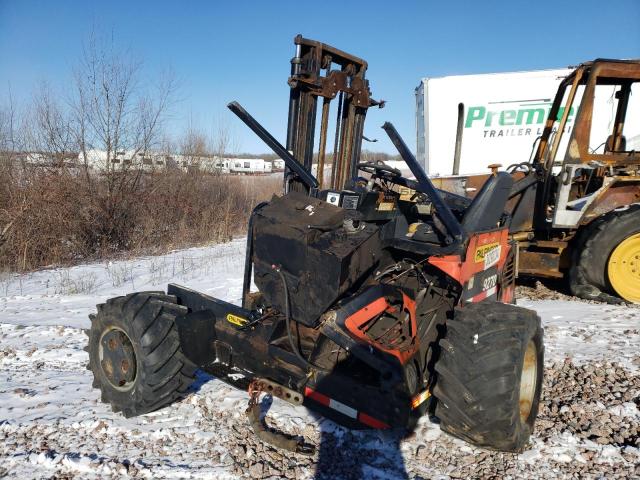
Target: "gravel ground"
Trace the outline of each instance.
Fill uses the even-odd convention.
[[[448,476],[452,478],[470,478],[502,476],[517,478],[543,478],[596,476],[610,478],[631,478],[640,476],[640,428],[638,412],[640,401],[640,376],[629,372],[615,363],[607,363],[578,366],[567,360],[547,366],[543,401],[533,442],[552,450],[556,438],[568,435],[582,439],[577,454],[572,457],[562,453],[549,457],[539,454],[526,454],[520,455],[491,452],[473,448],[435,430],[432,425],[424,425],[406,440],[390,437],[383,441],[397,444],[400,451],[405,453],[405,466],[400,458],[383,457],[375,467],[400,478],[432,478],[436,476]],[[264,478],[275,475],[298,479],[305,471],[316,469],[316,478],[361,478],[363,463],[376,463],[376,443],[381,441],[377,435],[342,431],[339,438],[330,439],[320,447],[320,454],[313,458],[282,456],[275,450],[260,444],[243,428],[233,428],[233,434],[238,446],[231,452],[236,463],[235,472],[248,478]],[[414,443],[420,437],[438,441]],[[318,442],[319,438],[311,431],[311,439]]]
[[[415,479],[456,478],[640,478],[640,311],[637,306],[615,306],[583,302],[538,285],[519,287],[522,305],[539,311],[545,328],[546,357],[543,399],[535,432],[527,449],[519,455],[477,449],[442,432],[435,419],[423,418],[408,437],[398,432],[357,432],[347,430],[303,408],[296,408],[278,400],[262,400],[270,422],[291,433],[304,436],[318,447],[313,457],[286,454],[256,441],[243,414],[248,395],[217,378],[201,374],[187,399],[156,412],[127,420],[100,403],[97,391],[91,389],[91,374],[84,369],[87,359],[85,351],[87,315],[99,300],[131,290],[154,289],[169,281],[181,281],[225,299],[236,300],[241,289],[242,239],[226,246],[140,260],[126,265],[92,266],[68,268],[63,278],[78,282],[91,274],[96,288],[92,293],[37,293],[61,275],[61,270],[39,273],[6,286],[7,296],[0,298],[0,476],[15,478],[96,478],[128,476],[135,478],[345,478]],[[113,274],[123,268],[131,285],[116,285]],[[167,278],[158,276],[158,267],[172,273]],[[185,278],[174,277],[179,265]],[[211,282],[211,273],[216,271],[217,281]],[[104,270],[113,277],[102,277]]]
[[[537,280],[525,278],[521,278],[516,288],[516,297],[520,299],[524,298],[534,300],[562,300],[577,301],[592,304],[599,304],[600,302],[582,299],[571,295],[566,291],[566,287],[563,282],[556,280],[545,280],[544,282]]]
[[[363,432],[348,431],[326,420],[315,422],[295,421],[287,426],[290,433],[303,435],[319,448],[313,457],[288,454],[256,441],[240,411],[244,403],[243,394],[202,374],[201,380],[208,388],[195,391],[183,402],[137,420],[126,420],[111,414],[95,399],[78,398],[89,410],[71,419],[64,413],[53,421],[46,412],[39,418],[27,418],[19,423],[7,422],[0,425],[0,472],[19,478],[91,478],[112,475],[125,475],[137,478],[188,478],[345,478],[477,478],[496,477],[519,478],[631,478],[640,476],[639,405],[640,375],[609,362],[586,365],[565,361],[547,365],[543,403],[530,448],[520,455],[495,452],[474,448],[441,432],[436,424],[425,418],[412,435],[404,439],[397,433]],[[48,403],[46,396],[38,400],[36,388],[22,387],[11,392],[28,401]],[[214,393],[234,397],[232,408],[221,405]],[[286,416],[276,411],[275,424],[287,424]],[[38,404],[29,410],[38,411]]]

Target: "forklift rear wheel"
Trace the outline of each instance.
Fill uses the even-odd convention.
[[[92,328],[88,331],[89,341],[87,349],[89,356],[88,369],[92,371],[94,376],[93,386],[100,389],[102,401],[111,405],[114,412],[122,411],[126,417],[147,413],[167,405],[184,395],[195,378],[195,368],[183,355],[174,321],[177,316],[185,314],[188,309],[176,304],[175,297],[156,292],[143,292],[110,299],[99,305],[97,314],[90,316]]]
[[[445,337],[440,341],[441,355],[435,366],[437,377],[433,392],[437,402],[435,412],[444,431],[480,447],[509,452],[519,452],[524,448],[533,430],[539,406],[543,374],[543,333],[538,316],[532,311],[511,305],[490,301],[486,301],[456,310],[453,319],[447,322]]]
[[[640,303],[640,205],[612,212],[592,222],[581,234],[576,244],[571,270],[569,276],[571,290],[575,295],[585,298],[594,298],[612,301],[605,292],[615,295],[629,302]]]

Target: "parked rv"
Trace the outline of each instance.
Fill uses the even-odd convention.
[[[233,158],[229,160],[229,169],[231,173],[238,174],[264,174],[271,173],[272,169],[272,165],[271,163],[259,158]]]

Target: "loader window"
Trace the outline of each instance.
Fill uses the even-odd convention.
[[[591,153],[606,154],[640,151],[640,87],[637,81],[632,83],[624,79],[599,78],[595,91],[589,146]]]
[[[589,140],[589,153],[602,154],[614,150],[611,137],[613,133],[618,101],[616,93],[620,91],[620,85],[607,85],[597,84],[595,90],[591,128]]]
[[[625,151],[640,151],[640,82],[634,82],[631,86],[622,133],[626,143]]]
[[[561,134],[559,146],[555,155],[553,165],[558,166],[562,164],[569,142],[570,137],[573,129],[575,119],[581,103],[585,87],[585,85],[577,85],[576,93],[571,105],[568,105],[571,87],[569,85],[565,90],[560,109],[554,123],[553,129],[550,138],[550,144],[554,141],[557,134]],[[564,132],[558,133],[560,121],[564,112],[568,108],[569,112]]]

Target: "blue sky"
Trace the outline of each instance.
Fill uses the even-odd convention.
[[[219,120],[230,126],[240,150],[257,153],[268,150],[224,108],[229,101],[238,100],[282,142],[285,136],[288,89],[286,82],[293,53],[293,38],[298,32],[367,59],[373,97],[389,101],[383,110],[370,110],[365,135],[381,139],[375,149],[393,152],[393,148],[378,127],[386,120],[392,121],[410,145],[414,144],[414,90],[421,77],[562,67],[597,57],[640,58],[640,0],[494,1],[329,1],[320,2],[182,1],[56,1],[0,0],[0,99],[5,99],[9,88],[17,101],[26,101],[38,82],[45,80],[61,92],[70,85],[72,69],[92,28],[113,33],[117,45],[143,60],[147,76],[170,67],[180,79],[180,101],[173,107],[171,129],[180,134],[189,120],[207,130]]]

